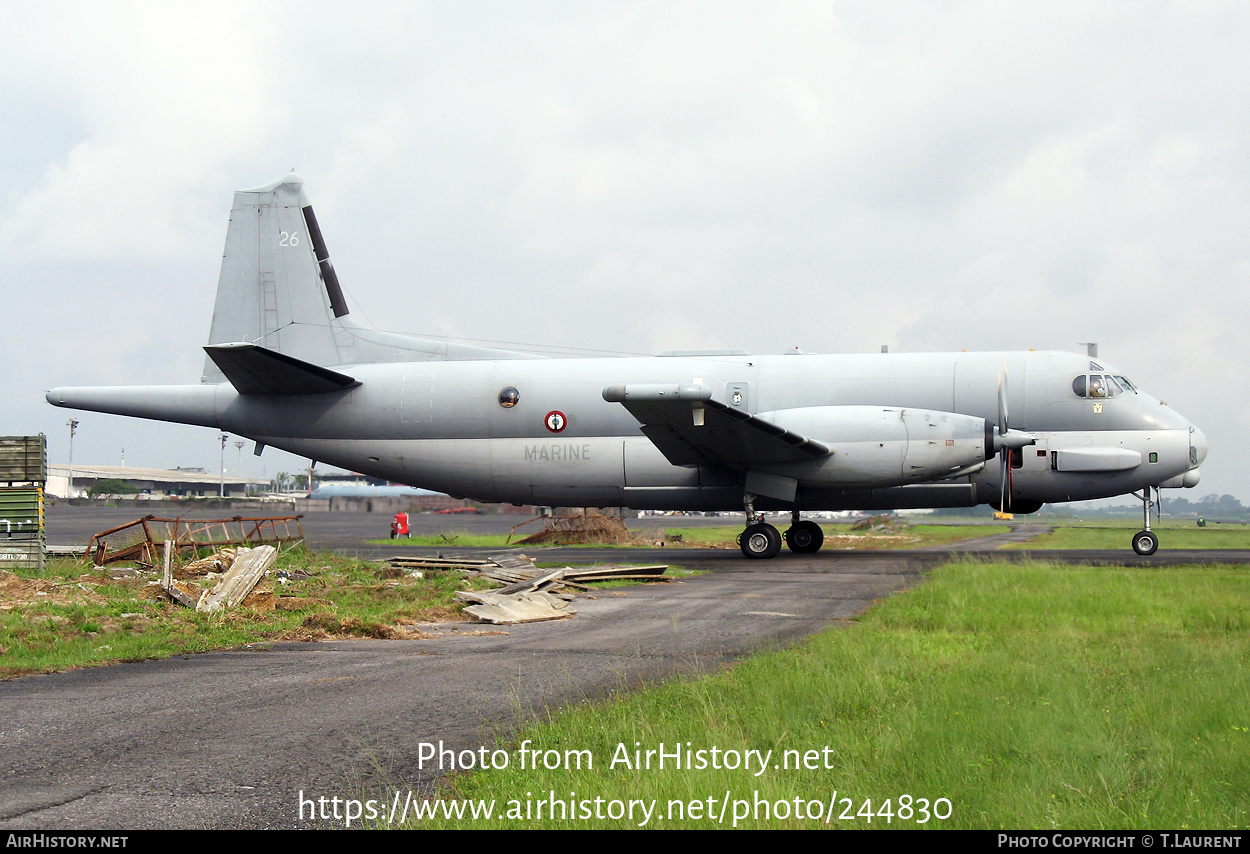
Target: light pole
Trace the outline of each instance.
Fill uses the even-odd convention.
[[[224,432],[220,435],[221,446],[220,463],[220,474],[219,497],[224,498],[224,478],[225,474],[224,459],[224,449],[228,440],[228,434]]]
[[[242,478],[241,460],[241,455],[242,449],[245,443],[243,440],[237,440],[233,443],[238,451],[238,457],[236,475],[237,477]],[[246,486],[245,491],[246,493]]]
[[[73,444],[74,438],[79,421],[72,418],[66,423],[70,428],[69,463],[67,499],[72,499],[74,493]]]

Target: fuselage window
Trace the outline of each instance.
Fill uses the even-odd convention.
[[[1086,397],[1086,387],[1087,379],[1085,375],[1082,375],[1077,377],[1073,380],[1072,387],[1075,394],[1079,397]]]

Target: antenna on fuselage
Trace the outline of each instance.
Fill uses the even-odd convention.
[[[1098,346],[1096,342],[1078,342],[1078,346],[1084,346],[1087,351],[1087,355],[1091,358],[1096,358],[1098,355]]]

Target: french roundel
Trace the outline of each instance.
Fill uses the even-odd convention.
[[[553,410],[546,415],[545,420],[545,425],[548,430],[554,433],[561,433],[566,427],[568,422],[566,417],[563,412]]]

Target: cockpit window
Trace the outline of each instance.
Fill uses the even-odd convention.
[[[1085,397],[1099,399],[1115,397],[1127,391],[1135,391],[1130,383],[1122,377],[1115,377],[1105,374],[1090,374],[1076,377],[1072,385],[1074,393],[1079,397]]]

